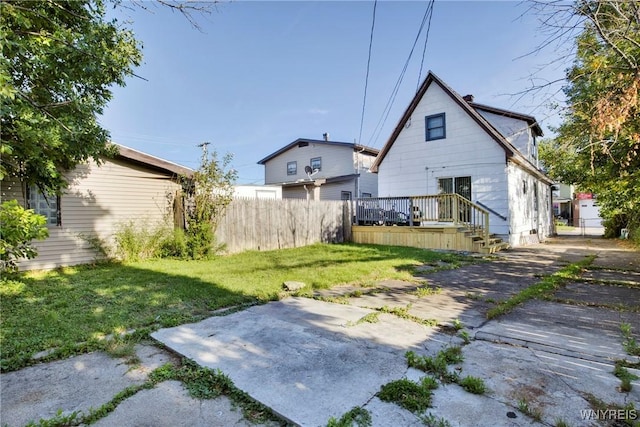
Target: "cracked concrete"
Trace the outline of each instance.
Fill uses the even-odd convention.
[[[420,297],[413,293],[418,284],[395,281],[381,282],[379,291],[355,297],[358,288],[341,287],[325,292],[325,296],[347,296],[345,305],[304,298],[291,298],[190,324],[158,331],[152,335],[172,350],[229,376],[236,386],[292,423],[307,426],[325,426],[330,417],[338,418],[356,405],[369,410],[374,426],[424,426],[418,415],[375,397],[382,384],[405,377],[416,381],[426,374],[406,366],[405,352],[410,349],[420,355],[433,356],[443,347],[464,344],[453,328],[433,328],[385,313],[378,314],[376,323],[365,322],[366,315],[382,307],[408,307],[409,315],[450,325],[461,320],[472,341],[463,347],[464,362],[459,365],[461,376],[472,375],[483,379],[489,391],[482,396],[472,395],[455,384],[444,384],[434,391],[432,407],[423,414],[446,420],[453,426],[506,426],[555,425],[560,419],[571,425],[607,425],[607,421],[585,420],[582,411],[589,409],[588,396],[595,396],[611,409],[631,403],[640,411],[640,380],[634,380],[631,393],[619,392],[620,380],[612,374],[615,359],[639,360],[624,353],[619,323],[630,323],[635,338],[640,341],[640,317],[637,309],[640,298],[640,256],[610,240],[573,237],[500,253],[492,262],[464,266],[456,270],[423,270],[418,274],[433,288],[442,287],[441,293]],[[134,369],[99,352],[1,374],[2,398],[1,423],[13,427],[53,416],[58,408],[67,413],[101,406],[127,386],[142,383],[150,370],[172,359],[170,354],[155,347],[137,348],[143,363]],[[207,402],[189,397],[179,382],[167,381],[122,401],[115,410],[97,423],[101,426],[206,426],[248,425],[224,396]],[[594,268],[584,272],[584,280],[570,283],[556,292],[556,301],[531,300],[506,315],[487,322],[487,310],[571,262],[576,262],[595,254]],[[531,414],[522,413],[521,403],[527,403]],[[537,412],[539,421],[529,416]],[[640,377],[639,370],[628,369]]]

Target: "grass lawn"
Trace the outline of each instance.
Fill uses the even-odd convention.
[[[144,337],[157,328],[197,321],[210,315],[212,310],[247,303],[265,302],[279,298],[284,280],[304,281],[310,289],[326,288],[345,283],[368,285],[386,278],[413,280],[412,272],[417,265],[442,261],[450,262],[454,266],[466,259],[462,256],[413,248],[343,244],[338,245],[319,245],[275,251],[249,252],[216,258],[209,261],[155,260],[124,264],[110,264],[65,268],[54,271],[26,273],[0,281],[1,318],[0,323],[1,363],[2,371],[16,370],[29,364],[33,355],[44,350],[56,349],[46,360],[106,347],[103,338],[107,335],[135,329],[138,333],[133,339]]]

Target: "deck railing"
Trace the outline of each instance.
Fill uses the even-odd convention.
[[[457,194],[439,194],[422,196],[400,197],[360,198],[355,201],[355,225],[369,225],[425,226],[446,223],[465,227],[476,233],[481,233],[487,243],[489,238],[489,211]]]

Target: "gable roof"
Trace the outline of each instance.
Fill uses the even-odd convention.
[[[494,114],[503,116],[522,120],[527,122],[530,128],[534,131],[536,136],[543,136],[543,132],[536,119],[532,116],[503,109],[485,105],[473,102],[469,102],[469,105],[473,107],[476,111],[481,110],[489,112]]]
[[[373,156],[377,156],[380,150],[354,143],[332,141],[308,139],[304,138],[299,138],[294,141],[269,155],[257,162],[257,164],[264,165],[268,161],[301,143],[327,145],[349,147],[356,151],[364,153]]]
[[[382,149],[371,167],[371,172],[378,172],[378,167],[384,159],[404,127],[417,107],[422,98],[431,84],[436,84],[454,101],[505,151],[506,156],[532,173],[543,180],[551,184],[552,182],[546,175],[539,170],[526,158],[475,109],[479,109],[527,121],[536,133],[542,134],[542,131],[538,125],[534,117],[469,102],[465,100],[431,71],[429,71],[427,76],[401,118],[385,145]]]
[[[145,167],[148,167],[158,171],[172,175],[191,177],[194,171],[194,170],[143,152],[112,142],[111,144],[115,146],[118,152],[116,158],[127,160]]]

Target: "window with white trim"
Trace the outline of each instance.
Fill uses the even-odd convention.
[[[297,161],[292,161],[287,163],[287,175],[296,175],[297,173]]]
[[[28,208],[33,209],[35,213],[45,216],[47,220],[47,225],[52,226],[56,226],[61,225],[60,196],[53,194],[43,194],[34,184],[27,189],[27,193]]]
[[[319,171],[321,170],[321,166],[322,162],[321,161],[321,157],[316,157],[318,158],[312,158],[310,161],[310,166],[313,172],[317,171],[315,170]]]
[[[352,193],[349,191],[341,191],[341,200],[346,201],[350,201],[352,198]]]

